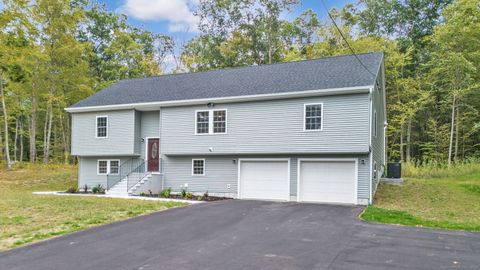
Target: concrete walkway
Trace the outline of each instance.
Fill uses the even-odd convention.
[[[133,196],[127,196],[129,195],[121,196],[117,195],[97,194],[90,194],[72,193],[68,193],[56,191],[49,191],[45,192],[33,192],[33,194],[40,195],[47,195],[70,196],[74,196],[93,197],[108,198],[127,199],[144,200],[153,201],[176,202],[180,202],[184,203],[193,204],[204,203],[204,201],[183,200],[175,199],[163,198],[155,197]]]

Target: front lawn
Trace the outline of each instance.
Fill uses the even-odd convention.
[[[40,165],[29,165],[23,168],[18,168],[10,171],[0,170],[0,251],[44,239],[77,231],[103,224],[173,207],[184,205],[183,203],[134,200],[88,197],[43,195],[34,195],[31,191],[64,191],[69,187],[76,186],[77,168],[73,166],[63,165],[50,165],[46,166]]]
[[[467,174],[456,176],[420,178],[407,178],[403,186],[380,185],[376,194],[374,204],[366,209],[361,218],[368,221],[383,223],[430,227],[447,229],[473,231],[480,231],[480,166],[477,164],[472,164],[475,168]]]

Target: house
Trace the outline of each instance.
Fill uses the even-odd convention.
[[[183,187],[192,192],[205,193],[242,199],[261,199],[285,201],[367,204],[371,202],[378,182],[385,169],[385,143],[386,111],[384,57],[383,53],[367,53],[268,65],[234,68],[212,71],[123,80],[67,108],[72,117],[72,154],[79,157],[78,186],[102,184],[112,194],[136,194],[150,190],[156,192],[167,187],[178,193]]]

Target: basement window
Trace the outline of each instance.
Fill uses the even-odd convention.
[[[111,160],[110,163],[110,174],[118,174],[119,172],[119,161],[117,160]]]
[[[108,172],[108,161],[106,160],[99,160],[97,166],[98,175],[106,175]]]
[[[201,176],[205,175],[205,159],[193,159],[192,162],[192,175],[195,176]]]
[[[117,174],[119,173],[120,160],[98,160],[97,163],[97,173],[98,175]]]

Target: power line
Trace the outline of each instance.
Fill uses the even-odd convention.
[[[354,56],[363,67],[368,72],[375,77],[377,76],[367,68],[358,56],[350,45],[348,41],[345,37],[340,29],[336,23],[336,22],[331,14],[328,9],[324,1],[325,0],[320,0],[324,8],[334,25],[337,30],[343,39]]]

